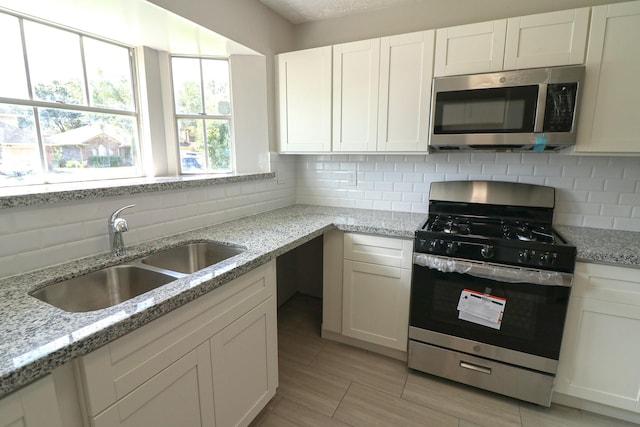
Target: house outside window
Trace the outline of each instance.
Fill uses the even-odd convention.
[[[0,82],[0,187],[47,183],[83,181],[142,176],[140,156],[137,103],[135,94],[133,52],[131,48],[9,14],[0,13],[0,55],[3,59]]]
[[[226,59],[184,57],[174,56],[171,61],[173,83],[174,105],[176,116],[181,172],[187,174],[196,173],[229,172],[233,170],[231,127],[232,113],[230,94],[229,65]]]

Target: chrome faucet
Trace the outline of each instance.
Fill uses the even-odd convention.
[[[115,211],[110,217],[108,221],[108,228],[110,240],[111,254],[115,256],[124,256],[126,251],[123,239],[122,233],[128,231],[128,226],[127,221],[119,216],[122,211],[129,208],[135,207],[135,203],[121,208]]]

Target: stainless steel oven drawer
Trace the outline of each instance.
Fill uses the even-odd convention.
[[[408,366],[413,369],[512,397],[545,406],[550,406],[554,376],[516,367],[450,350],[410,340],[409,343]]]

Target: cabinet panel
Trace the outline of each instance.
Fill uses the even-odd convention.
[[[556,390],[577,397],[632,411],[639,411],[640,381],[640,366],[637,362],[640,358],[640,307],[583,298],[574,298],[570,315],[568,315],[566,331],[570,336],[563,344],[563,353],[561,357]]]
[[[493,21],[447,28],[437,30],[434,73],[436,77],[452,75],[469,74],[484,72],[499,71],[503,69],[503,62],[506,32],[506,20]]]
[[[407,239],[384,237],[353,233],[344,233],[344,258],[351,260],[402,268],[410,269],[412,261],[412,241]]]
[[[344,265],[343,292],[343,324],[342,333],[347,336],[399,350],[406,351],[407,341],[411,270],[345,260]]]
[[[276,55],[277,68],[279,124],[279,148],[281,152],[319,152],[331,150],[331,75],[332,47],[324,47]]]
[[[513,18],[508,19],[504,64],[504,70],[578,64],[582,64],[584,61],[588,29],[590,8],[582,8],[582,9],[570,10]]]
[[[374,39],[333,46],[333,128],[332,143],[333,151],[375,151],[377,142],[378,87],[379,77],[380,39]]]
[[[135,427],[140,426],[169,427],[180,426],[191,427],[214,426],[213,393],[209,348],[208,344],[203,344],[168,367],[154,377],[96,417],[93,421],[94,427],[103,427],[126,426]]]
[[[51,376],[46,376],[8,396],[0,399],[0,427],[62,427],[61,419],[54,384]]]
[[[427,151],[428,128],[433,70],[433,62],[435,31],[421,32],[381,38],[380,77],[377,151]]]
[[[640,113],[637,107],[637,101],[640,97],[640,86],[637,81],[640,71],[640,2],[630,2],[594,7],[592,12],[591,27],[586,60],[586,71],[580,116],[578,122],[576,152],[631,153],[640,153]]]
[[[216,421],[217,426],[247,426],[275,394],[278,383],[277,370],[277,341],[276,300],[271,297],[212,338],[211,342]]]
[[[640,358],[640,270],[614,266],[578,263],[575,270],[574,283],[568,309],[557,375],[555,383],[555,391],[582,399],[631,411],[640,412],[640,366],[637,362]]]

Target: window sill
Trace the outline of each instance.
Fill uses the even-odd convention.
[[[95,199],[116,196],[203,187],[224,184],[275,178],[275,171],[266,173],[207,175],[192,175],[176,177],[124,179],[94,182],[55,184],[37,185],[20,187],[0,188],[0,209],[38,205],[87,199]]]

